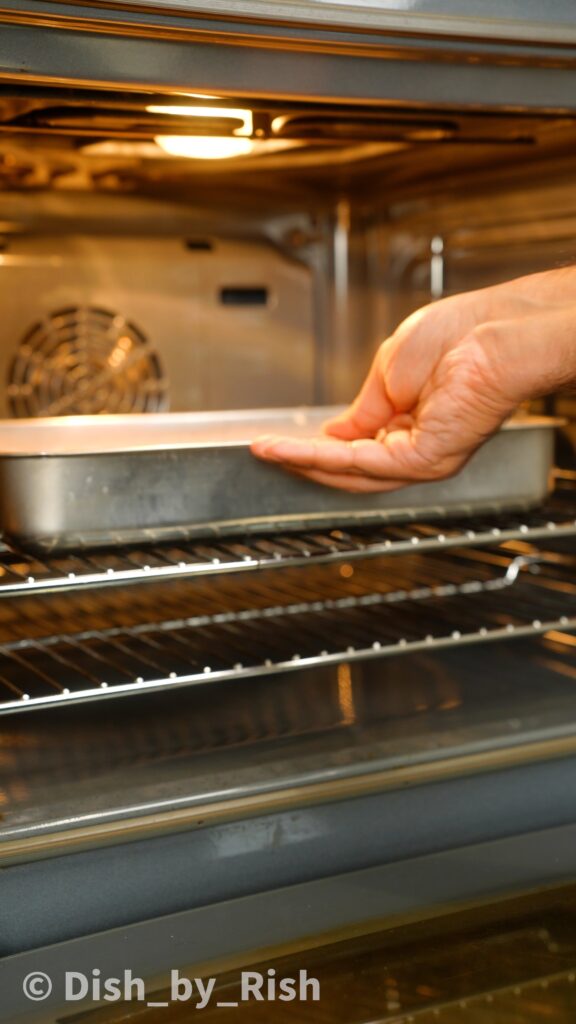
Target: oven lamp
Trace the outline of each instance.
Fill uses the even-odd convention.
[[[171,155],[178,157],[213,160],[231,158],[249,154],[254,149],[254,143],[248,138],[209,136],[159,136],[154,139],[158,146]]]

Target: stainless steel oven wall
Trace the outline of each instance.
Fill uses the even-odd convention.
[[[379,224],[377,210],[358,216],[355,195],[345,195],[333,204],[315,204],[312,196],[290,213],[267,202],[262,211],[230,200],[230,183],[222,183],[224,209],[200,209],[145,197],[47,191],[3,195],[3,232],[0,236],[0,311],[3,327],[0,349],[0,416],[58,415],[99,412],[179,411],[342,403],[351,399],[360,385],[377,346],[394,322],[395,267],[388,267],[389,237]]]
[[[391,289],[395,287],[388,264],[389,237],[387,231],[382,228],[378,209],[360,209],[360,198],[352,192],[336,203],[332,212],[326,219],[326,244],[316,254],[318,270],[316,279],[318,367],[319,387],[323,402],[330,404],[346,403],[352,399],[360,387],[379,344],[395,326]]]
[[[541,170],[535,165],[532,180],[522,180],[522,176],[498,185],[479,184],[473,175],[465,175],[457,188],[421,196],[411,202],[393,205],[385,212],[386,222],[382,246],[389,251],[390,288],[398,302],[394,315],[399,316],[412,309],[414,302],[421,303],[474,288],[489,286],[514,277],[572,264],[576,258],[576,189],[573,166],[546,173],[545,181],[537,180]]]
[[[185,231],[191,215],[183,209],[181,232],[160,235],[151,215],[151,231],[147,235],[145,218],[133,234],[112,225],[108,234],[101,221],[98,232],[74,231],[73,206],[69,196],[61,203],[67,215],[46,230],[6,234],[0,260],[0,305],[2,340],[0,347],[0,416],[95,412],[210,409],[309,404],[315,400],[314,312],[312,270],[278,248],[256,224],[250,237],[224,237],[217,222],[213,233]],[[77,222],[81,225],[84,197],[76,200]]]
[[[0,307],[4,330],[0,350],[0,415],[155,409],[189,410],[347,402],[359,387],[379,343],[409,313],[431,300],[519,275],[571,263],[576,255],[576,191],[569,168],[559,165],[542,180],[477,181],[467,172],[443,187],[423,181],[418,193],[406,199],[386,190],[385,173],[367,195],[354,185],[328,210],[275,211],[269,207],[261,214],[228,204],[228,212],[179,208],[137,197],[37,193],[4,197],[4,213],[9,223],[0,258]],[[124,326],[142,338],[141,357],[122,362],[118,341],[125,335]],[[120,318],[117,331],[110,320],[91,322],[90,309]],[[561,412],[573,416],[572,403],[562,399]],[[77,310],[83,322],[70,324],[69,312]]]
[[[570,265],[576,260],[576,187],[571,156],[555,163],[526,165],[513,171],[495,165],[492,174],[484,172],[481,180],[472,172],[420,193],[412,198],[375,203],[372,223],[367,226],[365,244],[366,288],[372,312],[368,329],[374,339],[378,327],[383,337],[415,309],[429,302],[472,289],[487,287],[520,276]],[[546,401],[545,410],[566,417],[570,422],[565,434],[576,448],[576,400],[568,393]]]

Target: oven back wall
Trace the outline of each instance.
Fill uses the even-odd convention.
[[[306,404],[314,401],[314,349],[312,281],[309,269],[284,255],[267,240],[144,236],[141,227],[137,237],[98,234],[29,234],[7,237],[0,259],[0,308],[3,320],[0,353],[0,416],[56,415],[86,413],[233,408]]]

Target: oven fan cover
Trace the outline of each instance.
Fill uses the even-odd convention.
[[[167,385],[158,356],[141,330],[123,316],[105,309],[87,306],[78,306],[55,311],[33,325],[23,337],[10,367],[7,393],[9,409],[14,417],[28,417],[110,413],[153,412],[167,408]]]

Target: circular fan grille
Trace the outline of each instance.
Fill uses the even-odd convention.
[[[49,415],[144,412],[156,411],[166,407],[167,388],[158,357],[141,331],[122,316],[103,309],[91,307],[73,307],[55,312],[33,326],[22,339],[10,370],[8,385],[8,400],[12,414],[18,418]]]

